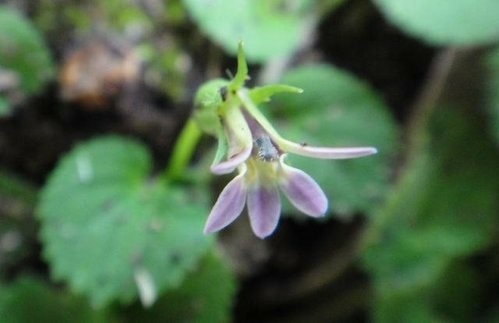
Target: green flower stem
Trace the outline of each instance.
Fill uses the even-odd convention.
[[[185,171],[191,159],[198,142],[202,135],[201,131],[195,121],[191,117],[185,125],[180,134],[174,146],[169,163],[162,177],[166,181],[170,181],[182,178],[185,174]]]

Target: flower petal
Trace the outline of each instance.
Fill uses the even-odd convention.
[[[216,174],[226,174],[232,172],[235,168],[241,164],[250,156],[253,143],[253,139],[248,125],[239,107],[234,105],[233,106],[229,106],[225,113],[223,120],[225,133],[227,137],[228,151],[228,160],[219,163],[216,158],[211,167],[211,171]]]
[[[215,232],[221,230],[235,220],[240,215],[244,208],[246,195],[246,188],[244,184],[244,172],[237,176],[230,182],[227,185],[222,191],[212,209],[205,225],[204,232],[206,234]]]
[[[248,212],[252,229],[256,236],[262,239],[270,235],[274,231],[277,226],[280,214],[281,208],[279,193],[276,186],[268,187],[260,186],[248,191],[247,202]]]
[[[377,152],[377,149],[373,147],[346,147],[340,148],[324,147],[320,147],[308,146],[304,144],[299,144],[292,142],[288,140],[280,140],[276,143],[285,151],[300,155],[314,158],[325,159],[345,159],[362,157],[378,153]]]
[[[300,170],[286,165],[281,162],[284,173],[280,182],[280,188],[289,200],[297,209],[306,214],[313,217],[318,217],[324,215],[327,210],[328,204],[327,198],[322,190],[312,177]]]
[[[236,154],[231,156],[227,160],[214,164],[212,164],[210,168],[213,173],[218,175],[231,173],[233,171],[241,164],[246,160],[247,160],[250,155],[252,150],[252,146],[248,146],[243,150]]]

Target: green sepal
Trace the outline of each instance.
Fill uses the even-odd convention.
[[[249,92],[249,96],[252,101],[256,104],[258,104],[269,101],[271,97],[275,94],[280,93],[301,93],[304,91],[300,88],[283,84],[271,84],[273,85],[268,85],[252,88]]]
[[[227,140],[223,131],[222,131],[217,135],[217,140],[218,144],[216,153],[213,162],[213,164],[217,164],[221,162],[222,159],[226,156],[227,156],[228,148],[228,144]]]
[[[199,88],[195,96],[193,117],[196,122],[202,131],[217,136],[222,130],[222,126],[220,120],[220,112],[221,108],[224,103],[220,90],[224,87],[228,86],[229,81],[222,79],[217,79],[206,82]]]
[[[228,86],[228,88],[230,92],[234,92],[242,88],[245,82],[248,77],[248,68],[243,48],[243,42],[241,41],[238,45],[237,63],[238,63],[236,75],[235,76]]]

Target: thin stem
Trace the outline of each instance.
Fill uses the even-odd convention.
[[[450,48],[441,52],[434,61],[431,68],[428,79],[425,84],[418,99],[416,101],[412,109],[413,113],[407,128],[407,154],[406,159],[411,160],[417,152],[424,141],[426,132],[425,129],[432,114],[433,110],[437,107],[437,103],[441,96],[448,81],[449,76],[455,63],[458,52],[458,48]]]
[[[191,117],[185,125],[180,134],[174,146],[168,166],[162,176],[163,180],[169,181],[181,178],[185,172],[186,167],[188,166],[201,135],[201,131],[193,119]]]

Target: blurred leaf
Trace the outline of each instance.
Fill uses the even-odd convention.
[[[180,287],[164,294],[153,307],[148,310],[136,307],[130,312],[126,312],[127,322],[157,322],[160,320],[166,322],[192,322],[207,323],[212,322],[216,323],[229,322],[230,318],[232,301],[235,291],[235,278],[224,263],[216,256],[210,253],[204,258],[199,267],[188,275]]]
[[[203,235],[202,229],[207,212],[205,195],[199,190],[173,186],[149,178],[151,160],[143,146],[135,142],[115,137],[105,137],[82,144],[75,148],[57,165],[42,192],[38,212],[42,222],[41,233],[44,246],[44,255],[50,262],[55,278],[67,280],[74,289],[89,296],[94,304],[101,305],[115,299],[128,302],[138,295],[146,305],[154,301],[156,293],[178,287],[188,271],[193,268],[202,254],[208,249],[211,241]]]
[[[499,175],[486,171],[496,168],[499,163],[499,152],[493,148],[493,144],[483,131],[479,120],[473,118],[458,110],[455,106],[439,106],[428,127],[428,134],[431,139],[419,153],[418,157],[411,161],[402,180],[396,188],[386,208],[379,212],[374,219],[372,236],[376,241],[364,255],[365,264],[373,278],[376,294],[377,321],[388,322],[399,322],[407,313],[407,307],[412,306],[415,299],[424,304],[422,311],[430,313],[434,320],[440,320],[443,313],[437,309],[433,301],[429,300],[433,291],[438,290],[437,283],[442,281],[450,265],[456,259],[469,255],[486,246],[494,236],[494,231],[498,224],[499,201],[496,196],[499,189]],[[461,306],[472,306],[471,302]],[[446,307],[440,302],[439,307]],[[387,321],[386,317],[394,318]]]
[[[497,48],[489,54],[486,59],[486,64],[489,70],[490,76],[490,81],[487,85],[486,89],[488,97],[487,104],[489,111],[489,118],[490,122],[491,132],[495,138],[497,143],[499,144],[499,48]]]
[[[274,58],[285,56],[294,51],[300,43],[304,28],[311,15],[312,4],[311,0],[299,0],[295,1],[283,0],[255,0],[251,1],[239,0],[182,0],[194,21],[199,25],[200,29],[220,45],[228,52],[235,55],[237,48],[236,44],[242,40],[245,44],[245,53],[249,61],[256,62],[262,62]]]
[[[401,294],[387,296],[382,299],[378,298],[374,300],[373,311],[375,316],[373,321],[376,322],[388,323],[393,322],[400,322],[417,323],[421,322],[434,323],[443,323],[450,322],[439,317],[433,312],[431,311],[431,307],[429,306],[426,293],[414,293],[410,294],[406,293],[399,293]]]
[[[430,297],[435,306],[440,311],[447,314],[447,316],[455,318],[461,321],[472,322],[476,317],[476,313],[480,313],[480,303],[485,296],[482,292],[484,273],[471,266],[465,262],[457,260],[449,264],[439,280],[435,282],[435,286],[432,288]]]
[[[44,84],[54,73],[54,66],[49,51],[44,42],[41,36],[31,23],[15,11],[6,7],[0,6],[0,45],[0,67],[5,67],[10,70],[15,72],[19,75],[21,90],[27,94],[32,94],[40,90]]]
[[[350,215],[357,211],[370,212],[382,201],[387,191],[390,172],[390,160],[395,149],[397,139],[395,125],[386,108],[379,98],[368,86],[346,73],[327,65],[310,65],[293,70],[283,77],[282,83],[296,86],[304,90],[303,94],[277,96],[273,99],[271,109],[277,115],[285,116],[283,122],[278,128],[283,136],[297,142],[302,142],[314,146],[376,146],[380,152],[376,155],[354,160],[340,160],[336,161],[312,159],[295,156],[288,157],[289,164],[304,170],[316,179],[330,199],[332,210],[340,215]]]
[[[36,238],[37,227],[32,217],[37,194],[36,188],[30,183],[6,171],[0,169],[0,277],[8,276],[12,272],[14,268],[19,268],[20,264],[26,263],[27,258],[35,256],[37,243]]]
[[[410,0],[376,0],[375,2],[388,20],[407,33],[420,38],[432,44],[439,45],[475,45],[493,42],[499,40],[499,21],[498,17],[499,7],[499,1],[493,0],[420,0],[416,1]]]
[[[10,114],[11,108],[10,110],[10,106],[8,102],[5,98],[0,96],[0,117],[6,116]]]
[[[36,202],[37,191],[33,184],[6,171],[0,168],[0,194],[21,200],[28,205],[32,205]]]
[[[124,30],[132,27],[137,31],[144,32],[151,28],[154,23],[146,13],[144,7],[140,4],[133,1],[126,1],[126,6],[122,0],[112,0],[95,2],[91,0],[85,0],[68,3],[62,6],[59,2],[48,0],[39,0],[39,10],[37,10],[35,20],[37,24],[46,33],[58,33],[61,25],[66,26],[71,29],[74,28],[81,32],[85,31],[95,34],[95,27],[99,26],[98,30],[106,29],[119,30]]]
[[[46,284],[33,278],[29,278],[25,277],[14,282],[13,284],[1,287],[0,292],[0,316],[2,323],[64,323],[68,322],[77,323],[105,322],[107,323],[112,322],[108,314],[102,311],[97,311],[93,309],[83,300],[68,294],[62,291],[52,289]]]

